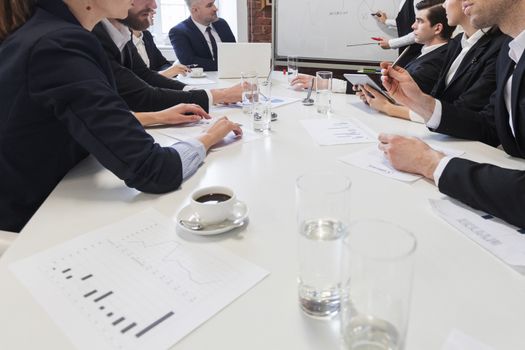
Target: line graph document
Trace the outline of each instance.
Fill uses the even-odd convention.
[[[255,265],[215,245],[205,246],[184,241],[175,232],[175,222],[150,209],[122,221],[86,234],[12,264],[10,268],[19,280],[28,288],[32,295],[78,349],[167,349],[263,279],[269,273]]]

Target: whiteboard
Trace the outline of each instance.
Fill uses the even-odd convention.
[[[396,18],[401,0],[274,0],[275,12],[274,24],[276,24],[274,36],[277,56],[283,56],[296,55],[302,58],[334,60],[340,60],[352,62],[377,62],[387,60],[394,60],[397,56],[397,50],[383,50],[377,45],[346,47],[351,44],[372,43],[371,37],[392,37],[394,33],[376,20],[371,14],[381,10],[386,12],[389,18]]]

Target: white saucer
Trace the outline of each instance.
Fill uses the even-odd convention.
[[[193,221],[198,222],[199,219],[189,204],[184,207],[181,210],[177,215],[176,222],[179,229],[185,232],[201,235],[213,235],[222,233],[227,232],[238,227],[238,226],[229,227],[225,227],[217,229],[211,229],[192,230],[185,227],[180,224],[180,220]],[[239,220],[246,221],[248,217],[248,209],[245,203],[241,201],[237,201],[234,205],[234,211],[228,219],[233,220]]]
[[[191,73],[187,75],[189,76],[187,77],[191,78],[195,78],[197,79],[206,77],[208,75],[205,73],[201,74],[203,75],[197,76],[192,76]]]

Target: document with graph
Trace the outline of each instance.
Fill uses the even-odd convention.
[[[251,288],[266,276],[268,272],[212,243],[183,241],[175,232],[175,223],[154,210],[150,209],[122,221],[86,234],[10,265],[10,268],[78,349],[167,349],[197,327]]]

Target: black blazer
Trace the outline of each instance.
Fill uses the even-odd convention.
[[[192,103],[197,104],[209,111],[209,99],[207,93],[203,90],[182,91],[185,85],[179,81],[167,78],[153,71],[147,67],[138,52],[130,37],[122,54],[105,29],[101,22],[94,27],[93,32],[100,42],[105,50],[111,66],[116,81],[118,92],[128,105],[131,110],[137,112],[149,112],[162,110],[173,106],[180,103]]]
[[[445,62],[445,57],[448,47],[448,43],[428,53],[411,61],[404,67],[410,74],[422,91],[428,94],[431,92],[438,79],[441,69]]]
[[[161,52],[157,47],[154,41],[152,34],[147,30],[142,32],[144,37],[142,37],[145,47],[150,63],[150,69],[156,71],[164,70],[171,67],[171,63],[163,56]]]
[[[512,123],[516,134],[514,138],[509,125],[509,114],[505,106],[504,97],[504,91],[507,80],[511,76],[514,63],[508,56],[508,38],[500,51],[496,67],[497,87],[490,100],[490,104],[481,112],[475,112],[460,108],[449,103],[443,102],[443,111],[441,123],[437,131],[446,133],[461,137],[479,140],[494,145],[502,145],[507,154],[515,157],[525,158],[525,56],[523,55],[514,72],[512,94]],[[450,196],[458,199],[473,207],[487,212],[521,228],[525,228],[525,171],[507,169],[488,164],[480,164],[459,158],[453,158],[445,168],[439,182],[440,191]]]
[[[5,40],[0,47],[0,145],[0,229],[19,232],[67,172],[91,153],[108,169],[130,186],[146,192],[158,193],[176,190],[182,182],[182,165],[178,154],[173,148],[161,148],[144,130],[117,93],[110,64],[102,47],[95,37],[83,28],[62,1],[50,0],[39,0],[35,13],[30,20]]]
[[[169,37],[178,59],[181,63],[186,65],[193,64],[197,64],[202,67],[207,71],[217,71],[217,61],[213,60],[213,57],[208,45],[206,39],[190,17],[169,30]],[[223,19],[218,19],[218,21],[212,23],[212,27],[216,30],[222,42],[236,42],[235,38],[227,22]]]
[[[449,48],[446,55],[445,64],[440,74],[440,76],[431,94],[436,98],[442,101],[450,102],[457,106],[476,111],[482,110],[489,102],[490,97],[496,88],[496,63],[499,52],[503,44],[508,38],[497,28],[493,28],[481,37],[478,41],[468,52],[462,61],[449,85],[446,85],[446,78],[451,66],[453,62],[462,50],[461,41],[463,34],[456,36],[449,44]]]

